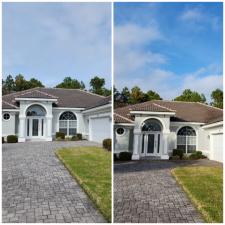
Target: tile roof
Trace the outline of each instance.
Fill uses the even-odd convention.
[[[35,88],[31,89],[2,96],[3,101],[8,102],[6,103],[11,104],[17,106],[17,102],[16,102],[15,98],[21,98],[19,97],[26,98],[57,98],[57,102],[55,106],[53,107],[58,107],[79,108],[87,108],[95,104],[96,104],[102,100],[106,98],[105,97],[82,90],[78,89],[71,89],[51,88]],[[3,109],[5,106],[7,105],[3,105]]]
[[[150,101],[143,103],[127,106],[115,109],[114,112],[128,119],[134,120],[134,118],[130,113],[130,111],[141,111],[164,112],[176,112],[175,116],[171,117],[171,121],[180,122],[192,122],[209,123],[209,122],[214,120],[217,122],[223,120],[223,110],[218,108],[213,107],[202,103],[190,102],[169,101],[159,100],[152,100],[154,101]],[[116,117],[114,122],[118,123],[117,119]]]
[[[115,123],[124,123],[133,124],[133,121],[116,113],[114,113],[114,119]]]
[[[86,108],[86,110],[98,107],[103,106],[109,104],[111,104],[111,96],[106,96],[108,97],[105,97],[92,105],[90,107]]]

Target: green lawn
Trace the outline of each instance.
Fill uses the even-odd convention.
[[[101,148],[97,147],[78,147],[74,148],[64,148],[57,151],[57,155],[67,168],[75,179],[78,181],[81,186],[89,196],[99,209],[108,222],[112,221],[111,220],[111,153]]]
[[[176,168],[172,170],[172,174],[174,175],[177,181],[183,188],[202,215],[206,222],[213,223],[213,222],[222,223],[223,221],[223,171],[222,167],[182,167],[180,168]]]

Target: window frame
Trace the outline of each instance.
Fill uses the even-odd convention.
[[[9,112],[5,112],[5,114],[4,112],[2,117],[4,121],[10,121],[11,117],[11,114]],[[9,115],[9,119],[5,119],[4,117],[7,113]]]
[[[121,127],[120,127],[116,128],[116,134],[119,136],[124,136],[125,134],[125,128]],[[118,133],[118,131],[119,129],[123,129],[123,133],[121,134]]]
[[[61,131],[60,130],[61,129],[66,129],[66,134],[64,135],[68,137],[71,136],[75,135],[77,134],[77,118],[76,114],[71,111],[65,111],[61,113],[59,117],[59,127],[59,132],[63,132]],[[68,113],[68,112],[73,114],[73,115],[76,119],[76,120],[64,119],[60,119],[63,115],[63,114]],[[75,129],[75,133],[74,134],[70,134],[70,129]],[[66,123],[66,126],[60,126],[60,122],[62,122]],[[72,128],[70,124],[74,122],[76,122],[76,126],[72,126]]]

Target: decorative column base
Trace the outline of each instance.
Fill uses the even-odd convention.
[[[169,158],[169,156],[167,155],[161,155],[161,159],[166,160],[170,159]]]
[[[132,160],[139,160],[140,158],[139,154],[133,154],[132,156]]]
[[[25,138],[20,137],[18,138],[18,142],[22,143],[20,142],[25,142],[27,140]]]

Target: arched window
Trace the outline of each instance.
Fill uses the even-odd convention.
[[[161,131],[161,125],[159,121],[155,119],[149,119],[145,121],[144,122],[142,126],[142,131]]]
[[[177,134],[177,149],[180,149],[184,151],[184,153],[191,153],[195,151],[196,149],[196,134],[195,130],[191,127],[187,126],[180,128]]]
[[[61,132],[65,134],[67,136],[71,136],[76,134],[77,132],[77,119],[74,113],[69,111],[67,111],[65,112],[60,115],[59,122],[59,132]]]
[[[44,116],[46,115],[46,111],[45,110],[42,106],[38,105],[34,105],[30,106],[27,110],[27,111],[26,115],[29,116]]]

